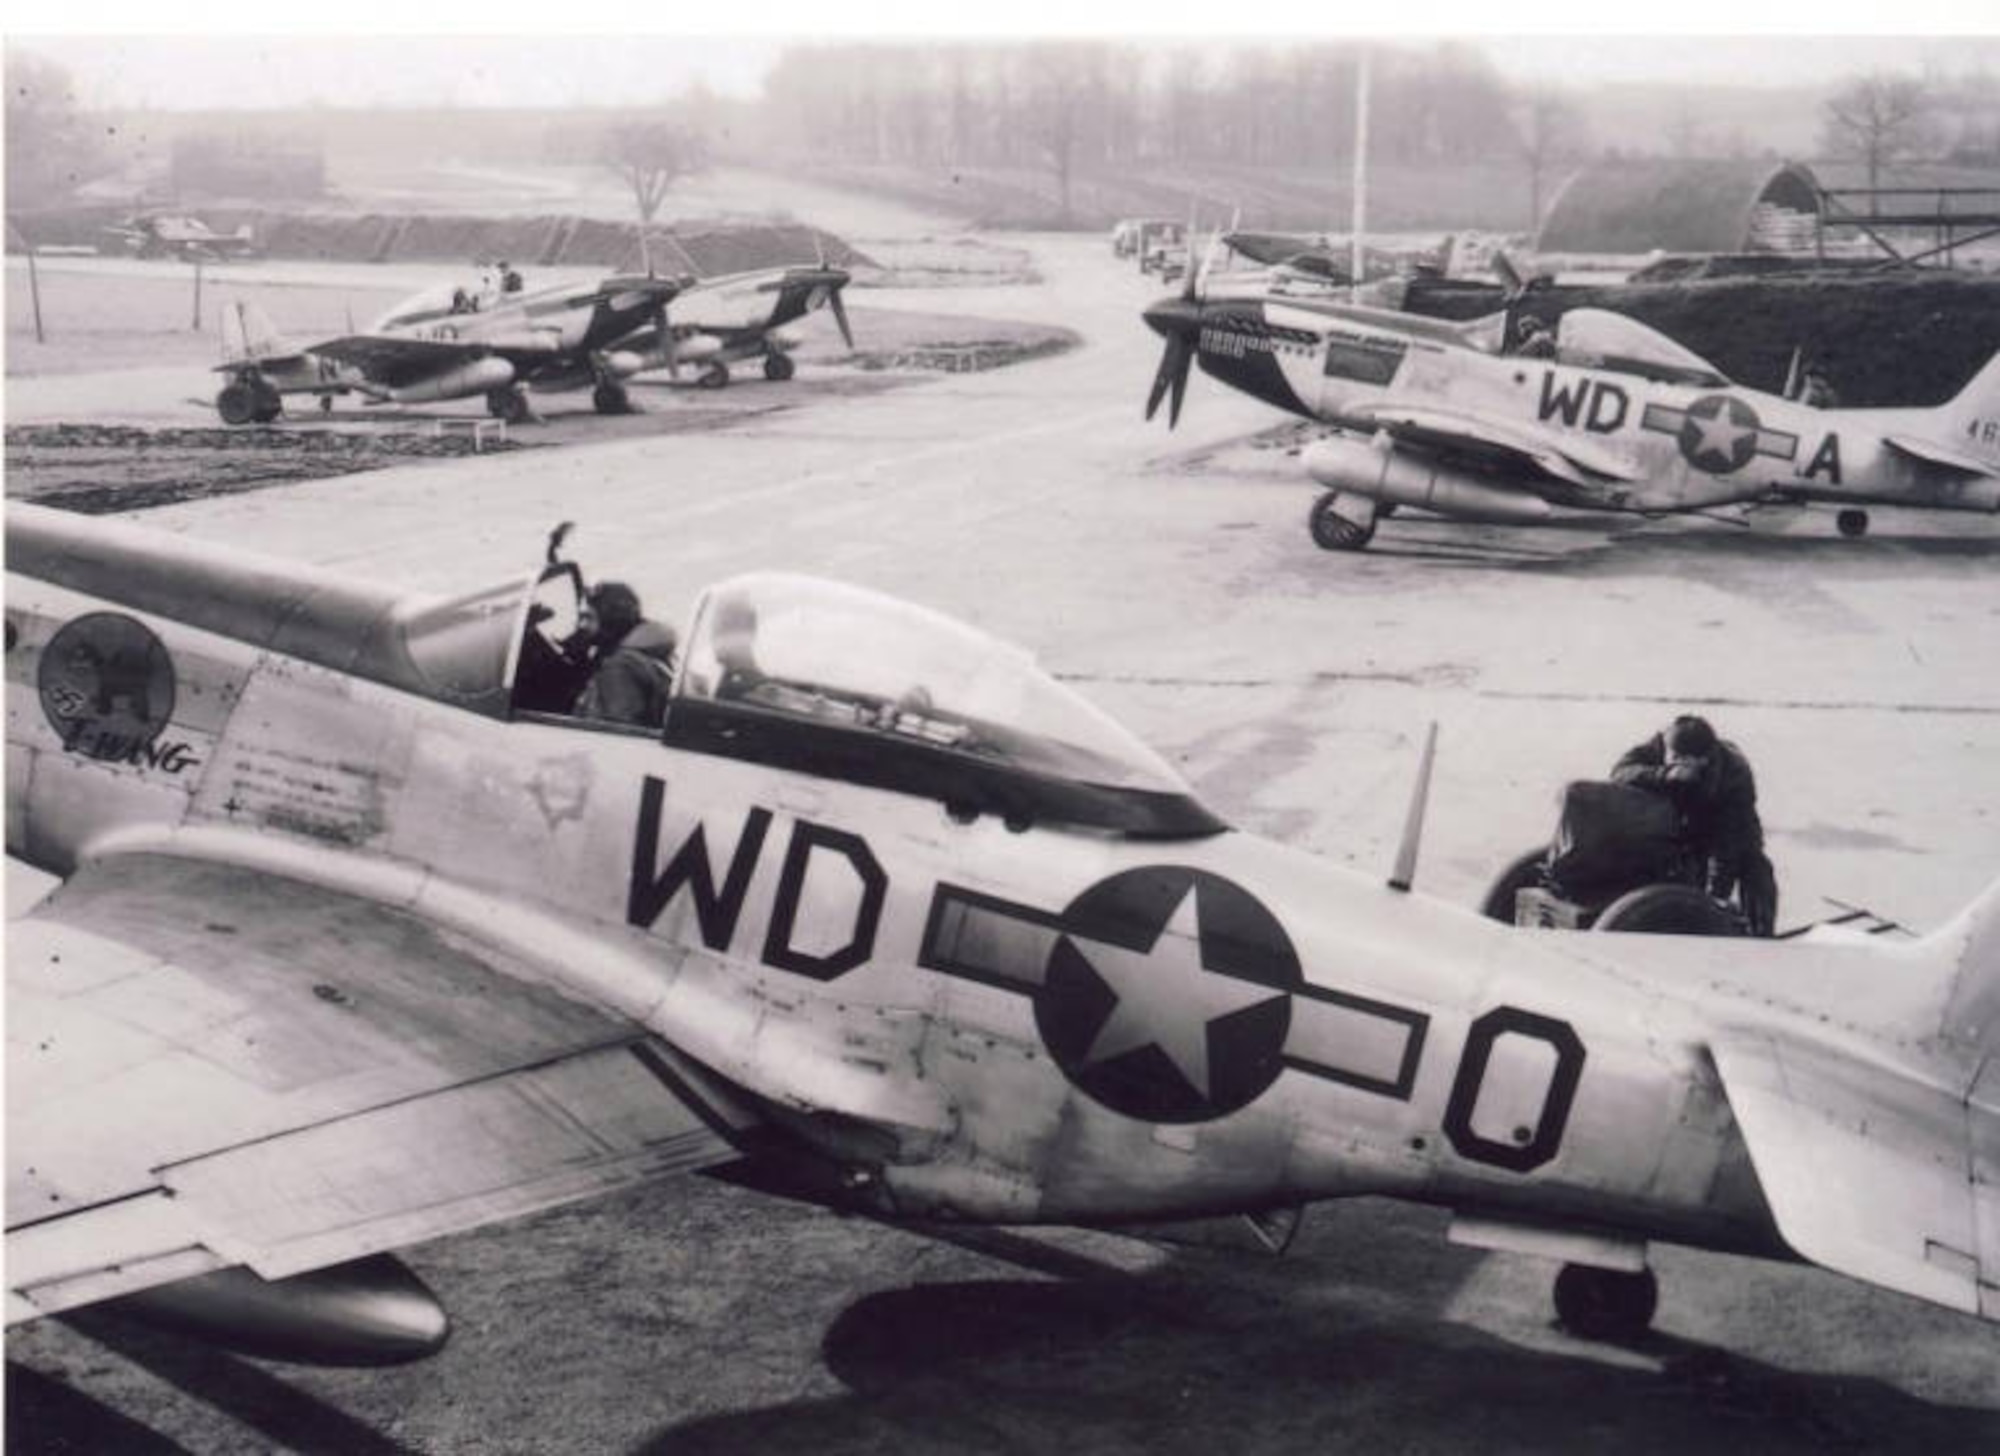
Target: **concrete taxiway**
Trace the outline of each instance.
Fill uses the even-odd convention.
[[[1418,889],[1470,904],[1505,860],[1547,834],[1559,785],[1593,775],[1683,707],[1704,712],[1753,758],[1790,924],[1839,896],[1918,928],[1936,925],[2000,872],[2000,521],[1882,511],[1865,541],[1837,538],[1827,517],[1795,515],[1745,529],[1707,520],[1517,531],[1395,518],[1362,556],[1321,553],[1305,533],[1312,487],[1268,433],[1272,414],[1197,375],[1178,431],[1140,419],[1158,348],[1138,313],[1160,291],[1092,238],[1031,239],[1042,285],[868,301],[1063,323],[1084,345],[1052,360],[743,416],[718,429],[380,471],[147,512],[148,522],[421,589],[453,590],[524,572],[559,519],[578,522],[572,548],[593,575],[633,581],[655,614],[677,619],[702,583],[753,567],[815,572],[897,592],[1016,640],[1163,751],[1223,817],[1368,874],[1387,873],[1425,724],[1439,722],[1442,741]],[[1075,1234],[989,1235],[948,1243],[780,1204],[696,1179],[443,1242],[410,1254],[460,1321],[453,1346],[429,1365],[387,1373],[300,1372],[196,1351],[95,1317],[28,1327],[9,1341],[9,1450],[1021,1450],[1372,1449],[1568,1451],[1988,1449],[2000,1443],[2000,1329],[1820,1272],[1668,1250],[1657,1335],[1629,1349],[1593,1346],[1551,1329],[1543,1264],[1446,1246],[1440,1214],[1369,1201],[1317,1212],[1284,1262]]]

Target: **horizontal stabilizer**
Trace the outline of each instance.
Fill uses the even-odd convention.
[[[1984,461],[1946,445],[1918,436],[1898,434],[1884,436],[1884,443],[1899,452],[1929,464],[1960,471],[1975,476],[2000,476],[2000,471],[1992,462]]]
[[[1803,1258],[1858,1279],[2000,1322],[2000,1068],[1991,1064],[1965,1096],[1911,1074],[1854,1059],[1826,1047],[1746,1031],[1713,1040],[1712,1054],[1781,1237]]]

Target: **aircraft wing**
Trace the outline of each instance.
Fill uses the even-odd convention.
[[[1937,442],[1919,436],[1901,435],[1884,436],[1884,443],[1901,453],[1930,464],[1978,476],[1990,476],[1996,473],[1992,463],[1952,449]]]
[[[357,368],[370,380],[388,389],[403,388],[446,370],[496,352],[492,348],[478,344],[383,334],[363,334],[346,336],[311,345],[305,352]]]
[[[1821,1047],[1760,1033],[1740,1033],[1714,1040],[1710,1048],[1781,1236],[1804,1258],[1852,1277],[2000,1321],[2000,1065],[1989,1060],[1964,1094]]]
[[[88,864],[29,915],[10,924],[7,960],[7,1321],[11,1323],[240,1263],[275,1279],[738,1156],[730,1138],[755,1120],[718,1080],[631,1021],[537,983],[510,954],[443,929],[414,912],[258,870],[170,855],[133,853]]]
[[[1585,489],[1593,489],[1608,481],[1633,481],[1641,475],[1636,465],[1611,449],[1471,411],[1451,410],[1423,402],[1409,402],[1388,398],[1359,410],[1359,419],[1405,442],[1434,449],[1484,456],[1527,467],[1556,480]]]

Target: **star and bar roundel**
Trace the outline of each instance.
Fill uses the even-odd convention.
[[[1690,465],[1709,474],[1726,475],[1741,469],[1759,455],[1788,460],[1797,457],[1798,435],[1764,427],[1754,409],[1747,403],[1732,396],[1711,393],[1694,400],[1685,409],[1652,403],[1644,407],[1642,428],[1675,436],[1680,452]]]
[[[1029,996],[1039,1035],[1065,1076],[1089,1097],[1116,1112],[1153,1123],[1191,1123],[1219,1118],[1253,1103],[1288,1068],[1402,1099],[1409,1096],[1429,1019],[1421,1013],[1340,993],[1307,982],[1285,929],[1259,900],[1226,878],[1187,866],[1147,866],[1100,879],[1055,913],[942,883],[936,888],[919,962],[927,968]]]

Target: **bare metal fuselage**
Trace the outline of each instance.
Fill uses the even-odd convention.
[[[147,851],[236,864],[398,907],[516,956],[550,987],[634,1020],[767,1105],[801,1150],[835,1167],[852,1196],[894,1214],[980,1220],[1099,1222],[1261,1208],[1347,1194],[1391,1193],[1506,1220],[1774,1254],[1783,1252],[1702,1038],[1721,1008],[1734,1026],[1814,1027],[1821,998],[1874,972],[1826,946],[1728,943],[1729,961],[1756,982],[1734,990],[1707,941],[1518,932],[1237,832],[1150,841],[950,815],[934,800],[665,746],[657,737],[566,722],[511,720],[489,700],[451,701],[463,673],[445,632],[414,656],[402,632],[410,611],[387,594],[235,576],[228,590],[193,593],[209,566],[195,547],[139,545],[109,568],[81,553],[69,522],[40,513],[10,522],[7,850],[59,875],[96,856]],[[126,619],[157,639],[171,665],[172,704],[51,700],[50,642],[91,613]],[[167,715],[158,734],[120,739],[118,713]]]

